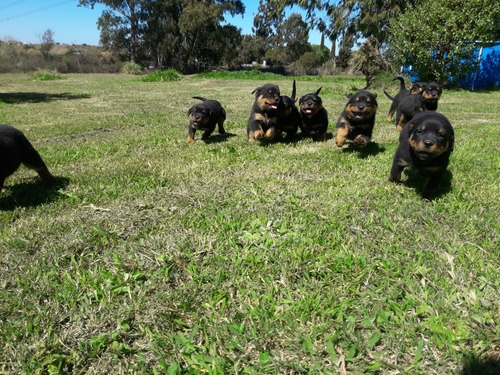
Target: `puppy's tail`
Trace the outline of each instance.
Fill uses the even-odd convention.
[[[390,96],[387,92],[388,91],[383,90],[385,91],[383,91],[386,96],[392,101],[394,101],[394,97]]]
[[[202,101],[206,101],[207,99],[203,97],[195,96],[194,96],[191,98],[200,100]]]
[[[399,80],[400,82],[400,91],[404,90],[406,89],[405,84],[404,78],[401,76],[397,76],[392,80]]]

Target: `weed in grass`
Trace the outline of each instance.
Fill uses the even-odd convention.
[[[29,79],[29,80],[34,81],[50,81],[63,79],[63,75],[62,77],[61,75],[56,73],[36,72]]]
[[[170,70],[162,71],[158,71],[141,78],[140,80],[144,82],[166,82],[177,81],[181,79],[182,79],[182,75],[172,69],[168,69]]]

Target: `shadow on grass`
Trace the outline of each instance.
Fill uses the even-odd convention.
[[[55,177],[55,182],[50,186],[45,184],[39,179],[35,177],[37,181],[31,182],[24,182],[8,187],[4,187],[0,201],[0,210],[11,211],[19,207],[32,207],[56,201],[66,196],[59,192],[59,189],[66,187],[69,183],[69,179],[64,177]]]
[[[67,93],[55,94],[42,93],[30,92],[18,92],[16,93],[0,93],[0,101],[9,104],[34,103],[47,102],[57,100],[67,100],[82,99],[86,99],[90,98],[90,94],[71,94]]]
[[[227,132],[224,134],[218,134],[210,136],[208,139],[202,141],[205,142],[203,143],[209,144],[226,142],[229,138],[237,136],[235,135],[237,134],[227,133]]]
[[[423,186],[426,180],[426,177],[419,174],[417,170],[411,169],[405,169],[404,173],[407,175],[407,179],[403,183],[404,185],[414,189],[421,196]],[[439,198],[445,195],[451,191],[452,187],[451,188],[452,173],[448,170],[446,170],[438,185],[437,189],[434,193],[429,199],[432,200]]]
[[[342,149],[342,152],[347,153],[357,153],[358,157],[361,159],[365,159],[370,156],[374,156],[385,151],[385,147],[381,147],[378,143],[374,142],[370,142],[366,147],[361,148],[356,146],[352,143],[348,143],[346,147]]]
[[[495,375],[500,374],[500,352],[499,352],[480,358],[475,355],[470,355],[464,358],[464,363],[460,375]]]
[[[297,143],[303,140],[310,140],[315,143],[316,142],[320,142],[313,139],[309,136],[309,137],[305,136],[300,132],[289,138],[285,136],[278,136],[276,137],[272,140],[268,140],[264,139],[257,142],[259,142],[261,146],[266,147],[270,145],[279,143],[288,144],[292,144]],[[326,134],[326,141],[333,139],[333,135],[330,132]]]

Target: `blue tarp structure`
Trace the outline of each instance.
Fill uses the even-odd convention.
[[[482,45],[478,45],[476,53],[478,57],[479,65],[477,71],[471,74],[465,79],[459,82],[458,83],[458,87],[475,91],[480,91],[500,89],[500,41],[497,41]],[[409,75],[411,81],[419,81],[420,79],[417,72],[413,70],[412,66],[404,66],[402,69],[402,73]]]
[[[459,86],[466,89],[475,90],[481,90],[500,89],[500,41],[487,46],[482,46],[478,47],[479,51],[478,50],[479,65],[478,70],[463,81],[459,83]]]

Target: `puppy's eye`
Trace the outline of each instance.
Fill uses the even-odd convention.
[[[419,135],[423,134],[423,131],[421,129],[417,129],[416,131],[415,129],[415,134]]]

